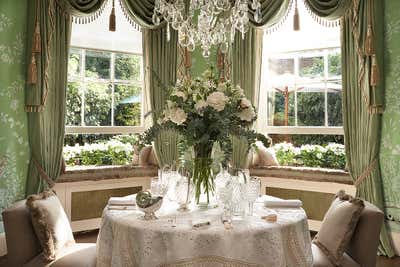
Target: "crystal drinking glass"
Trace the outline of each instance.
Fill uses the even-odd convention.
[[[261,188],[261,180],[257,177],[250,177],[247,182],[245,187],[246,187],[245,191],[246,199],[248,203],[248,215],[251,216],[253,215],[254,202],[256,201],[259,196]]]

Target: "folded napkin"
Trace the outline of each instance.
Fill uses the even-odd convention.
[[[265,207],[274,208],[272,207],[279,208],[298,208],[302,207],[302,200],[292,199],[290,200],[265,200],[264,205]]]
[[[134,210],[137,208],[133,205],[124,205],[126,206],[120,205],[110,205],[106,208],[108,208],[108,210]]]
[[[130,195],[122,197],[111,197],[108,202],[108,205],[121,206],[135,206],[136,204],[136,194],[131,194],[133,195]]]

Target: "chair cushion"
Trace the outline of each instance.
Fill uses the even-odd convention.
[[[313,267],[334,267],[334,266],[328,258],[319,247],[314,244],[312,244],[313,263]],[[344,253],[342,262],[341,267],[360,267],[360,265],[353,260],[348,254]]]
[[[78,243],[63,248],[55,260],[50,262],[44,259],[42,255],[38,255],[27,264],[23,267],[96,267],[96,244],[92,243]]]
[[[363,201],[345,194],[344,192],[340,192],[330,207],[323,220],[320,230],[313,241],[324,253],[334,266],[341,266],[344,252],[351,239],[353,233],[364,207]]]
[[[30,213],[26,205],[26,201],[22,200],[15,203],[10,207],[2,212],[5,232],[7,248],[7,258],[8,266],[21,266],[30,260],[39,253],[42,251],[41,247],[35,233],[31,222]]]
[[[37,195],[32,195],[27,198],[26,204],[30,211],[31,215],[32,224],[36,234],[42,247],[43,252],[42,253],[44,258],[49,261],[54,260],[61,249],[65,246],[75,243],[72,231],[67,217],[60,202],[55,194],[49,190]]]
[[[270,150],[265,147],[260,141],[255,142],[256,148],[252,156],[252,158],[251,167],[262,166],[279,166],[279,164],[274,153]]]

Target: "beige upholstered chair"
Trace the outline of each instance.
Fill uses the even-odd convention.
[[[19,267],[23,266],[36,267],[93,267],[96,265],[96,244],[83,243],[79,243],[69,246],[62,251],[57,259],[51,262],[44,262],[40,254],[41,252],[41,246],[37,238],[32,225],[29,211],[25,204],[25,200],[17,202],[11,207],[7,209],[3,212],[3,218],[6,237],[7,251],[7,266],[12,267]]]
[[[343,262],[341,267],[376,267],[376,258],[380,232],[384,218],[383,212],[369,202],[364,201],[365,206],[350,242],[346,249]],[[320,249],[314,244],[312,244],[312,250],[314,261],[313,267],[334,267]]]

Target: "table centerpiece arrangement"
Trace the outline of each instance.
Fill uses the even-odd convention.
[[[207,196],[207,204],[210,200],[210,195],[215,191],[214,176],[211,166],[213,162],[212,156],[213,144],[218,143],[223,153],[222,165],[227,166],[232,154],[232,136],[238,137],[251,145],[259,140],[268,145],[269,141],[265,136],[254,131],[250,128],[257,117],[256,111],[250,100],[246,98],[244,91],[239,85],[234,85],[228,80],[221,80],[210,67],[201,77],[193,79],[188,78],[183,81],[178,81],[175,86],[167,88],[167,97],[165,109],[159,112],[157,121],[141,137],[143,143],[150,144],[163,129],[173,129],[181,135],[181,146],[188,148],[193,147],[193,162],[191,170],[191,180],[195,188],[195,199],[198,204],[202,193]]]

